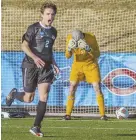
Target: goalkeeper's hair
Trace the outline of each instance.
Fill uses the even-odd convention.
[[[55,14],[57,13],[57,6],[52,2],[44,2],[41,7],[40,11],[43,15],[45,9],[48,8],[50,8],[54,10]]]
[[[77,30],[73,30],[72,33],[72,38],[76,41],[77,41],[84,38],[84,36],[82,32],[82,31],[75,29]]]

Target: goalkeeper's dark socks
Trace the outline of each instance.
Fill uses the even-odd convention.
[[[48,103],[40,101],[39,102],[37,108],[37,112],[35,120],[34,125],[35,126],[41,127],[41,121],[43,120],[45,112],[46,112],[46,104]]]

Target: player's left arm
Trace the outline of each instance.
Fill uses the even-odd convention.
[[[91,56],[93,54],[95,58],[98,58],[100,55],[99,45],[98,45],[95,35],[93,35],[93,36],[90,47],[90,51],[88,52]]]

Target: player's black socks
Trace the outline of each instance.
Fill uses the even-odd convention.
[[[34,124],[34,126],[39,126],[40,128],[41,124],[42,119],[43,120],[45,112],[46,112],[46,104],[48,103],[40,101],[39,102],[37,108],[37,112]]]

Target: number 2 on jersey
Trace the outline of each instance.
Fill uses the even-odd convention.
[[[45,44],[45,48],[48,48],[49,46],[49,40],[46,40]]]

